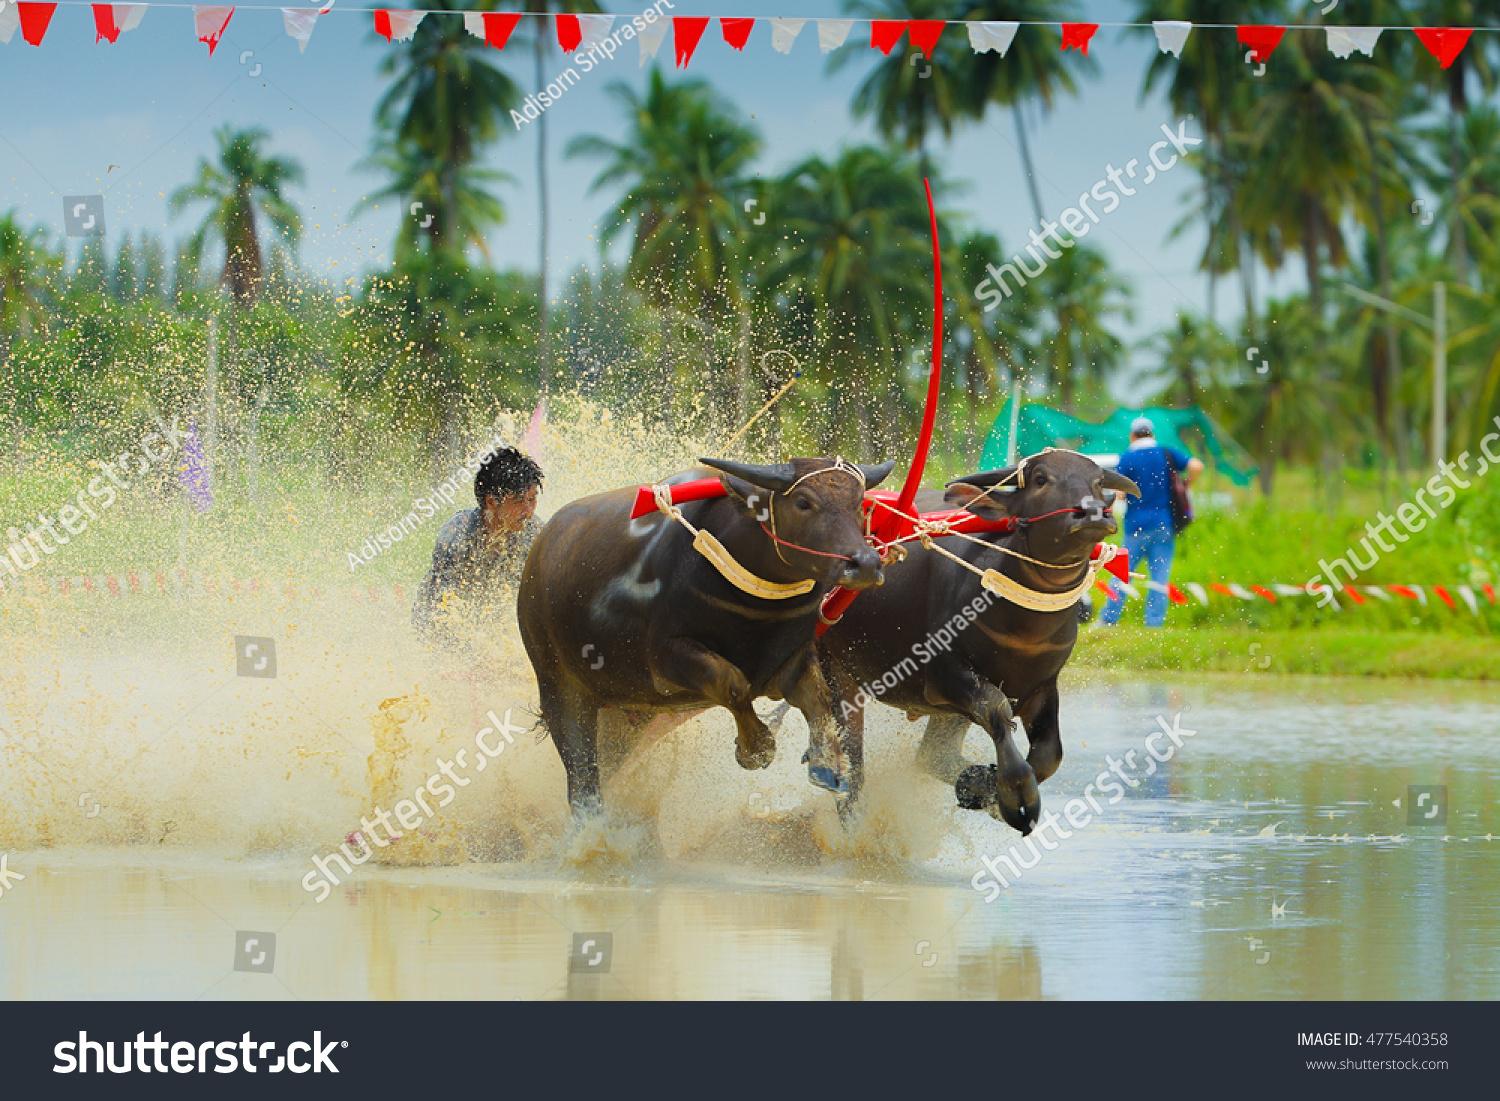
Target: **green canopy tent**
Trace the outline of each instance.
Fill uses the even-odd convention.
[[[1162,407],[1120,408],[1098,425],[1040,405],[1022,403],[1015,428],[1017,456],[1036,453],[1047,447],[1064,447],[1090,454],[1119,454],[1128,448],[1131,422],[1142,415],[1152,421],[1159,444],[1193,452],[1182,440],[1184,430],[1197,429],[1215,466],[1236,485],[1246,486],[1259,471],[1249,455],[1200,408],[1171,409]],[[1005,401],[985,442],[979,466],[987,471],[1007,464],[1012,429],[1010,400]]]

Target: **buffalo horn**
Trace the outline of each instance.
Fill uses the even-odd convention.
[[[771,466],[756,465],[702,457],[699,461],[706,466],[720,470],[751,484],[774,492],[784,491],[790,487],[797,477],[791,465],[787,463]]]
[[[864,476],[866,488],[873,488],[881,483],[889,476],[895,465],[894,460],[874,466],[859,465],[860,470]]]
[[[1140,491],[1137,485],[1127,477],[1114,470],[1105,470],[1101,482],[1101,486],[1106,489],[1120,491],[1140,497]]]
[[[966,476],[947,483],[949,487],[961,483],[982,488],[994,486],[1000,483],[1009,481],[1011,487],[1016,486],[1015,478],[1018,467],[1010,466],[1004,468]]]

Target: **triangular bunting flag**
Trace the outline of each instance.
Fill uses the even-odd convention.
[[[1160,52],[1172,54],[1180,59],[1182,50],[1193,26],[1192,22],[1169,20],[1167,21],[1153,21],[1152,25],[1158,42]]]
[[[466,30],[476,37],[482,38],[487,44],[496,49],[503,49],[521,18],[521,13],[486,13],[466,12],[463,17]]]
[[[390,42],[399,42],[412,40],[418,25],[426,15],[426,11],[380,9],[375,11],[375,30]]]
[[[968,22],[969,41],[974,53],[997,52],[1001,57],[1005,56],[1016,34],[1020,23],[1007,21]]]
[[[709,17],[673,17],[675,57],[677,68],[686,68],[709,22]]]
[[[1188,597],[1174,584],[1169,583],[1167,589],[1169,599],[1171,603],[1178,605],[1184,605],[1188,603]]]
[[[1369,56],[1373,56],[1373,50],[1383,28],[1377,27],[1327,27],[1327,43],[1329,51],[1342,60],[1348,58],[1355,50]]]
[[[208,45],[210,58],[227,27],[235,7],[209,6],[193,6],[195,29],[199,41]]]
[[[648,60],[655,58],[666,36],[668,25],[664,19],[649,23],[639,30],[639,45],[640,51],[639,66],[643,68]]]
[[[1392,602],[1393,598],[1382,588],[1378,586],[1367,586],[1363,586],[1367,593],[1386,602]]]
[[[894,20],[871,20],[871,47],[879,50],[884,54],[888,56],[907,28],[907,22]]]
[[[1443,69],[1449,68],[1464,47],[1472,34],[1472,28],[1418,28],[1413,31],[1433,56],[1439,60]]]
[[[1478,611],[1477,603],[1474,592],[1470,586],[1466,585],[1456,586],[1456,590],[1469,608],[1472,614],[1477,615]]]
[[[10,3],[0,8],[0,41],[8,45],[19,25],[19,14],[16,4]]]
[[[49,3],[19,2],[15,5],[19,12],[19,21],[24,40],[35,47],[40,45],[46,33],[57,4]]]
[[[754,18],[721,18],[720,22],[724,39],[734,50],[741,51],[745,46],[754,24]]]
[[[1087,57],[1089,42],[1098,29],[1099,24],[1075,23],[1062,23],[1062,39],[1061,50],[1076,48]]]
[[[146,11],[148,5],[144,3],[113,4],[116,25],[123,32],[132,31],[138,27]]]
[[[1346,585],[1344,591],[1356,605],[1364,606],[1367,602],[1364,598],[1360,596],[1358,592],[1354,587]]]
[[[1241,25],[1236,28],[1239,43],[1250,48],[1254,63],[1262,63],[1267,61],[1285,34],[1285,26],[1261,25]]]
[[[545,397],[536,406],[524,434],[519,442],[521,448],[527,455],[539,460],[543,458],[543,444],[542,433],[546,425],[547,407]]]
[[[772,45],[776,51],[785,54],[789,54],[795,41],[806,21],[805,19],[789,18],[771,18],[770,22],[772,29]]]
[[[843,45],[846,40],[854,21],[849,20],[819,19],[818,24],[819,43],[821,52],[826,54]]]
[[[319,13],[315,8],[282,8],[285,32],[298,43],[300,53],[304,53],[318,17]]]
[[[1265,587],[1258,585],[1252,585],[1250,588],[1252,592],[1263,597],[1272,603],[1277,603],[1275,594]]]
[[[1452,598],[1443,586],[1437,585],[1432,587],[1438,596],[1450,610],[1456,610],[1456,606]]]
[[[560,47],[564,53],[571,53],[577,48],[582,39],[582,31],[578,16],[573,14],[562,13],[555,16],[556,36]]]
[[[1193,595],[1200,603],[1206,606],[1209,603],[1205,589],[1200,583],[1192,582],[1184,583],[1183,588]]]
[[[946,24],[944,20],[912,20],[908,25],[909,38],[912,45],[922,52],[925,57],[930,58]]]
[[[112,44],[116,42],[121,32],[115,21],[114,9],[112,5],[106,4],[91,4],[96,32],[96,42],[107,40]]]
[[[593,14],[591,15],[578,15],[578,20],[582,35],[578,49],[581,53],[597,49],[603,41],[609,37],[616,16],[612,14]]]

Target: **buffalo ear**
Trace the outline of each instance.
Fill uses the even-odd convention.
[[[1006,518],[1011,515],[1009,505],[1002,494],[982,487],[960,481],[949,484],[943,500],[951,506],[961,507],[973,514],[987,520],[998,520]]]
[[[1105,470],[1100,483],[1103,488],[1127,493],[1138,497],[1142,496],[1138,486],[1129,478],[1114,470]]]
[[[867,489],[876,487],[888,477],[895,465],[895,460],[873,466],[860,465],[859,468],[864,476]]]

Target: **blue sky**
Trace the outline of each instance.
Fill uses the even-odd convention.
[[[354,204],[382,181],[354,170],[371,148],[373,111],[386,85],[378,66],[392,48],[372,34],[370,12],[339,6],[320,20],[305,55],[284,32],[279,10],[238,8],[213,58],[195,38],[190,8],[153,5],[137,30],[96,45],[88,6],[62,4],[40,49],[25,45],[19,33],[0,52],[0,177],[7,185],[2,207],[17,207],[23,219],[61,231],[62,194],[105,193],[109,236],[148,227],[173,240],[189,232],[192,215],[169,221],[165,196],[192,177],[197,160],[213,152],[212,130],[222,124],[263,126],[273,134],[270,149],[304,164],[308,183],[292,193],[308,222],[299,257],[308,269],[342,282],[388,255],[397,216],[394,206],[350,220]],[[773,174],[811,153],[874,138],[868,126],[851,119],[847,105],[869,66],[855,62],[830,75],[810,22],[788,56],[771,50],[769,26],[758,23],[743,54],[729,48],[711,24],[687,73],[711,81],[755,120],[767,141],[760,172]],[[1163,101],[1140,99],[1142,74],[1157,45],[1105,25],[1091,46],[1100,74],[1031,129],[1043,208],[1054,218],[1114,165],[1145,156],[1172,115]],[[1105,218],[1089,237],[1136,284],[1137,319],[1127,332],[1138,337],[1169,323],[1180,309],[1203,310],[1207,283],[1193,270],[1203,237],[1195,227],[1176,242],[1165,239],[1197,177],[1180,164]],[[587,74],[548,112],[552,194],[552,286],[581,264],[598,261],[597,231],[615,195],[588,193],[595,164],[564,159],[560,151],[575,133],[617,134],[622,120],[604,88],[614,79],[643,83],[634,42],[612,61]],[[1034,222],[1008,112],[996,111],[933,149],[948,176],[969,186],[952,204],[1015,251]],[[496,266],[535,268],[537,249],[534,125],[498,142],[489,160],[516,180],[500,191],[508,216],[488,242]],[[842,14],[837,0],[678,0],[674,14],[834,17]],[[526,88],[533,83],[530,51],[515,43],[495,58]],[[1129,18],[1127,5],[1110,0],[1087,5],[1090,19],[1106,23]],[[858,25],[843,49],[879,58]],[[1221,284],[1219,310],[1226,321],[1237,294]],[[633,2],[608,5],[625,14],[640,10]],[[670,64],[671,36],[659,55]],[[1292,290],[1292,275],[1272,290]]]

